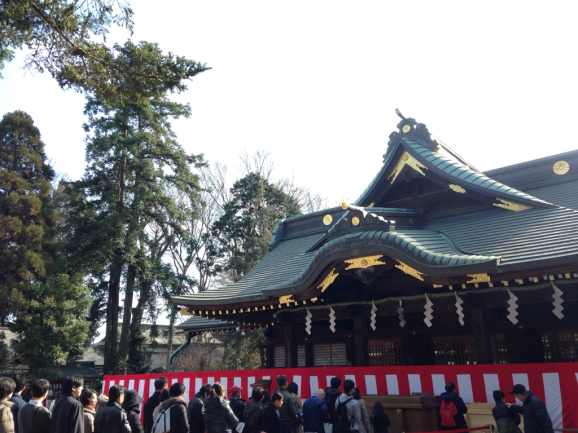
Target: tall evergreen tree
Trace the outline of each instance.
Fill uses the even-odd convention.
[[[21,111],[5,114],[0,124],[0,228],[0,304],[0,321],[4,324],[8,317],[26,310],[28,303],[27,297],[33,282],[37,281],[44,275],[46,270],[44,249],[52,223],[52,217],[48,205],[50,199],[51,183],[54,178],[54,172],[48,163],[40,133],[29,115]]]
[[[172,119],[190,116],[190,106],[170,101],[170,94],[186,91],[188,80],[207,69],[205,65],[170,54],[163,54],[158,45],[145,42],[137,44],[128,42],[123,46],[116,45],[109,53],[110,61],[118,68],[125,71],[120,93],[116,96],[96,90],[88,94],[85,110],[89,120],[85,128],[88,134],[87,145],[87,167],[83,179],[68,184],[71,212],[69,220],[71,229],[75,235],[75,253],[80,265],[86,266],[98,280],[103,273],[107,275],[106,285],[95,284],[107,291],[107,307],[106,332],[104,354],[106,371],[111,368],[110,361],[118,349],[120,359],[126,358],[131,324],[131,306],[136,285],[140,284],[140,292],[139,307],[144,308],[154,286],[155,270],[161,264],[163,256],[173,238],[168,227],[178,227],[179,220],[188,216],[184,209],[175,202],[172,192],[176,191],[188,197],[194,209],[198,194],[198,178],[192,168],[202,164],[202,156],[187,154],[178,143],[170,125]],[[119,297],[123,276],[125,283],[125,308],[119,348],[118,341]],[[157,231],[150,231],[152,222],[161,228]],[[143,310],[135,312],[134,316],[139,316],[139,326]]]
[[[41,282],[32,283],[28,296],[29,305],[26,314],[21,314],[12,328],[18,336],[14,347],[23,362],[27,364],[35,375],[44,367],[55,366],[62,366],[73,360],[80,358],[85,351],[89,326],[86,316],[91,301],[88,295],[88,289],[83,283],[80,275],[71,276],[60,273],[48,276]]]
[[[127,1],[121,0],[1,0],[0,5],[0,71],[5,61],[13,60],[15,51],[26,48],[28,53],[25,60],[25,68],[41,72],[48,71],[64,87],[97,88],[101,91],[115,92],[123,71],[110,62],[103,44],[105,37],[111,26],[116,25],[132,30],[132,11]]]
[[[300,214],[300,210],[294,199],[270,183],[259,174],[255,173],[250,173],[233,184],[229,201],[224,206],[223,213],[213,226],[213,234],[218,238],[224,259],[222,265],[223,270],[228,273],[231,281],[237,281],[268,253],[268,246],[278,219],[293,216]]]

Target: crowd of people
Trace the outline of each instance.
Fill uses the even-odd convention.
[[[160,377],[154,381],[155,391],[142,407],[142,418],[139,408],[144,400],[135,390],[128,390],[122,385],[111,386],[106,397],[94,390],[83,388],[83,380],[80,376],[65,378],[59,397],[51,404],[46,403],[51,384],[45,379],[35,380],[28,388],[18,379],[0,378],[0,433],[240,433],[373,433],[386,433],[390,421],[380,402],[375,402],[370,416],[354,380],[332,377],[329,388],[316,390],[310,398],[302,402],[297,384],[280,375],[277,379],[277,389],[271,394],[268,390],[258,387],[254,388],[248,401],[241,398],[242,387],[234,386],[227,391],[221,383],[205,384],[187,401],[187,391],[183,383],[174,383],[169,387],[167,377]],[[553,433],[552,423],[543,402],[519,383],[511,392],[522,404],[505,403],[505,394],[497,389],[493,394],[496,404],[493,411],[499,433],[520,433],[520,415],[524,416],[524,433]],[[439,422],[441,430],[460,430],[468,428],[465,417],[467,407],[452,382],[448,382],[440,398]],[[27,399],[21,396],[26,387]]]

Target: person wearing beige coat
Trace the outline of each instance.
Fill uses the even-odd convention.
[[[16,404],[12,402],[8,401],[11,397],[16,385],[14,381],[10,378],[2,377],[0,380],[0,433],[15,433],[14,426],[14,420],[12,410]]]
[[[363,399],[361,399],[360,393],[358,388],[354,388],[353,398],[358,401],[357,402],[360,408],[361,413],[362,417],[362,421],[367,433],[371,433],[372,431],[372,427],[368,413]]]
[[[94,433],[94,419],[96,412],[96,408],[98,396],[95,390],[87,389],[82,392],[80,397],[80,401],[84,408],[84,433]]]

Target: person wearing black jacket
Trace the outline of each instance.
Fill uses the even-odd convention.
[[[283,405],[283,395],[277,391],[272,394],[270,403],[263,409],[262,427],[262,431],[266,433],[281,433],[281,424],[279,408]]]
[[[263,407],[264,391],[260,386],[253,389],[251,397],[246,405],[244,413],[245,427],[242,433],[260,433],[261,431]]]
[[[229,401],[232,410],[239,422],[245,422],[244,413],[246,405],[245,400],[241,398],[241,393],[244,389],[242,387],[234,386],[228,391],[231,396]]]
[[[139,405],[144,401],[143,397],[139,396],[135,390],[130,390],[125,393],[124,400],[122,404],[122,408],[126,411],[129,424],[132,433],[143,433],[143,428],[140,421],[140,410],[138,409]]]
[[[105,406],[96,413],[94,421],[94,433],[131,433],[131,428],[128,422],[128,417],[126,412],[121,405],[124,401],[126,388],[124,386],[114,385],[109,389],[109,400]]]
[[[16,385],[12,397],[8,401],[15,403],[15,406],[13,406],[12,410],[14,421],[14,428],[15,432],[18,432],[18,422],[17,422],[19,410],[27,404],[23,399],[21,395],[22,392],[25,388],[25,384],[23,380],[15,376],[13,379]]]
[[[524,419],[524,433],[553,433],[553,425],[544,403],[530,391],[526,390],[525,386],[521,384],[515,384],[510,394],[515,395],[518,400],[522,401],[522,406],[514,404],[506,403],[507,407],[519,414],[523,415]]]
[[[287,376],[281,375],[277,377],[278,390],[275,390],[283,396],[283,403],[279,410],[281,426],[281,433],[293,433],[293,425],[297,420],[297,414],[294,401],[290,393],[287,389],[288,383]]]
[[[211,384],[204,384],[189,402],[187,412],[190,429],[190,433],[205,433],[204,407],[204,399],[210,394],[211,388]]]
[[[391,421],[385,412],[383,407],[380,402],[375,402],[373,407],[372,414],[370,421],[373,427],[373,433],[388,433],[387,427],[391,425]]]
[[[329,416],[329,423],[333,424],[336,407],[337,400],[341,394],[339,388],[342,382],[339,377],[333,377],[330,381],[330,387],[325,390],[325,399],[327,403],[328,412]]]
[[[239,421],[232,411],[227,401],[224,397],[225,392],[221,383],[215,383],[212,387],[211,393],[205,400],[205,424],[207,433],[224,433],[229,430],[232,431],[236,429]]]
[[[170,431],[172,433],[189,433],[189,424],[187,414],[187,403],[185,399],[186,393],[184,384],[178,382],[171,385],[169,389],[169,399],[161,403],[154,411],[153,415],[155,422],[166,423],[166,418],[160,413],[163,412],[170,411],[169,414],[170,421],[169,425],[163,425],[164,431]]]
[[[448,382],[445,386],[446,391],[440,395],[440,409],[443,401],[448,402],[454,401],[453,402],[457,410],[457,414],[453,416],[455,423],[455,427],[447,427],[441,426],[441,430],[467,429],[468,427],[464,416],[468,410],[462,398],[455,391],[456,387],[453,382]],[[440,417],[440,423],[441,421],[441,415]]]
[[[151,433],[154,421],[153,417],[153,413],[156,407],[162,402],[161,397],[162,392],[168,387],[168,379],[162,375],[161,377],[157,378],[154,383],[155,391],[145,403],[143,407],[143,419],[144,433]]]
[[[506,405],[505,400],[505,394],[499,390],[493,391],[493,397],[497,405],[492,409],[492,413],[495,420],[498,431],[498,433],[521,433],[521,432],[518,426],[520,423],[520,416]]]
[[[76,376],[74,377],[68,377],[63,381],[62,390],[62,397],[55,402],[52,411],[52,416],[51,433],[84,433],[84,410],[79,398],[83,388],[83,380],[82,376]]]

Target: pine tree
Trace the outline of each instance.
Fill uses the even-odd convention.
[[[223,215],[213,224],[213,234],[218,238],[224,260],[222,266],[223,270],[229,273],[231,280],[237,281],[268,253],[268,245],[272,238],[272,233],[278,222],[277,220],[300,214],[300,210],[294,199],[270,183],[259,174],[255,173],[250,173],[236,182],[231,189],[231,198],[224,206]]]
[[[29,290],[28,297],[29,306],[25,314],[20,315],[11,329],[19,335],[15,344],[15,349],[23,362],[28,364],[35,376],[41,368],[49,366],[62,366],[73,360],[80,358],[85,351],[89,326],[86,316],[91,301],[88,295],[88,288],[82,284],[82,278],[78,275],[71,277],[65,274],[56,274],[46,277],[43,281],[32,284]]]
[[[188,155],[178,143],[170,125],[172,119],[190,116],[190,105],[171,102],[169,95],[186,90],[186,81],[205,70],[205,66],[185,58],[163,53],[157,45],[145,42],[138,44],[128,42],[123,46],[116,45],[110,52],[110,58],[117,68],[127,71],[123,78],[122,91],[115,95],[94,91],[88,95],[85,111],[90,120],[85,127],[88,134],[86,159],[88,163],[84,177],[80,181],[68,183],[71,213],[69,220],[71,231],[75,233],[74,252],[80,266],[85,266],[94,277],[94,286],[105,290],[107,298],[105,349],[105,371],[112,367],[109,362],[116,351],[120,351],[120,359],[124,359],[128,351],[129,333],[132,317],[135,333],[141,320],[143,311],[153,293],[156,269],[161,265],[163,256],[173,240],[170,227],[178,228],[180,219],[188,217],[187,211],[174,200],[174,190],[187,197],[193,209],[198,198],[198,176],[193,173],[193,168],[202,164],[201,155]],[[125,283],[125,305],[120,347],[118,343],[119,297],[123,276]],[[139,303],[133,314],[131,310],[133,295],[137,288],[141,289]],[[159,230],[148,230],[153,222]],[[101,275],[108,275],[103,285]],[[128,73],[138,69],[138,74]]]
[[[29,115],[21,111],[5,114],[0,124],[0,225],[1,229],[0,234],[0,321],[4,324],[7,319],[25,310],[28,305],[27,297],[33,283],[41,278],[45,273],[45,257],[43,249],[47,242],[48,232],[53,222],[48,206],[50,198],[51,182],[54,178],[54,172],[48,163],[40,133]]]

